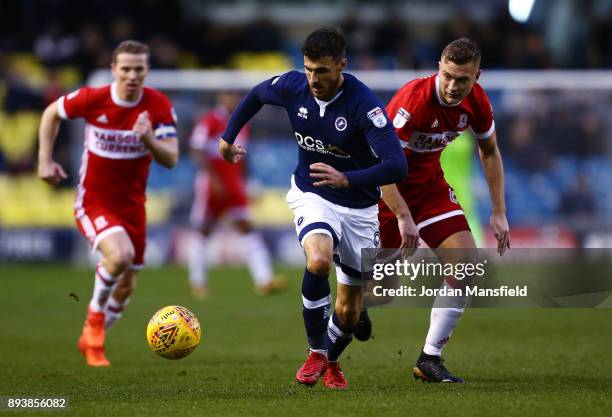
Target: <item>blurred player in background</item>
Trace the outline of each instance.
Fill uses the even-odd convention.
[[[98,88],[84,87],[59,99],[47,107],[42,116],[39,134],[39,177],[51,185],[68,177],[63,168],[53,160],[53,147],[62,119],[85,118],[85,138],[79,182],[74,207],[78,230],[89,240],[92,250],[101,252],[101,260],[96,267],[93,295],[88,307],[87,318],[77,346],[84,356],[88,365],[96,367],[110,366],[104,352],[105,332],[121,315],[134,288],[138,271],[143,268],[146,236],[145,192],[151,159],[170,169],[177,163],[179,155],[175,115],[169,99],[160,92],[143,86],[149,70],[149,47],[139,42],[130,40],[120,43],[113,53],[111,67],[114,83]]]
[[[338,361],[341,354],[350,342],[361,310],[361,248],[378,247],[379,239],[377,212],[380,196],[379,185],[397,182],[406,175],[406,162],[402,155],[398,139],[380,102],[367,87],[352,75],[342,73],[347,63],[345,39],[336,30],[320,29],[308,35],[302,48],[305,73],[292,71],[265,81],[253,88],[235,111],[219,144],[225,159],[236,164],[246,153],[244,147],[233,142],[246,123],[266,104],[285,107],[293,129],[299,152],[298,164],[291,180],[292,186],[285,199],[293,210],[296,233],[306,255],[306,265],[302,285],[303,316],[310,352],[307,359],[297,372],[296,379],[301,384],[312,386],[322,377],[324,386],[331,389],[346,389],[347,383]],[[328,280],[333,261],[336,266],[337,290],[335,309],[331,308],[330,286]]]
[[[194,199],[190,216],[190,224],[201,233],[193,240],[188,253],[188,261],[189,279],[193,295],[197,298],[203,298],[208,294],[207,273],[210,263],[207,254],[208,240],[215,227],[223,217],[228,217],[242,238],[242,248],[245,252],[248,266],[255,285],[255,292],[263,296],[272,292],[286,289],[287,285],[283,277],[274,277],[269,252],[260,234],[254,231],[249,212],[249,203],[246,190],[245,169],[243,161],[231,164],[224,160],[219,151],[218,142],[221,135],[226,128],[230,117],[242,98],[238,91],[226,91],[220,93],[217,99],[217,106],[202,117],[195,126],[190,141],[191,149],[199,168],[194,185]],[[237,136],[236,141],[244,146],[250,134],[250,126],[245,126]]]
[[[383,200],[380,204],[381,242],[384,248],[406,247],[414,235],[413,218],[420,236],[429,247],[442,249],[461,248],[470,250],[476,247],[470,228],[453,190],[446,182],[440,164],[440,155],[443,149],[463,131],[469,128],[474,132],[479,148],[481,161],[490,192],[493,213],[490,218],[490,224],[498,243],[498,251],[501,256],[510,245],[510,241],[504,194],[504,179],[502,159],[498,147],[491,105],[483,88],[476,82],[479,77],[481,54],[477,44],[465,38],[450,42],[443,50],[437,74],[413,80],[401,88],[386,107],[399,137],[409,166],[408,176],[397,184],[383,187]],[[432,382],[464,382],[461,378],[453,376],[445,367],[441,358],[442,349],[448,342],[452,332],[468,301],[468,296],[460,297],[444,297],[434,303],[425,344],[413,370],[415,378]],[[458,287],[458,281],[448,276],[443,285],[449,287]],[[368,320],[359,320],[365,328],[368,324]],[[444,262],[453,262],[457,259],[443,259]]]
[[[473,190],[472,173],[475,168],[474,159],[476,143],[471,132],[466,131],[453,141],[448,144],[441,154],[440,161],[445,179],[453,190],[468,222],[474,240],[477,247],[482,247],[484,243],[483,228],[478,213],[476,205],[476,198]]]

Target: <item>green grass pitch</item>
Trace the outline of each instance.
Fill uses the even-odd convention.
[[[469,309],[460,322],[445,355],[450,370],[466,379],[466,385],[437,385],[416,383],[409,372],[425,337],[429,314],[428,309],[380,308],[371,310],[375,338],[366,343],[352,342],[341,361],[350,386],[347,392],[329,392],[319,384],[310,390],[294,383],[294,373],[305,357],[305,338],[302,324],[299,269],[282,270],[291,280],[291,288],[284,294],[268,297],[254,296],[248,276],[244,269],[215,269],[211,274],[211,295],[200,303],[189,297],[185,270],[172,267],[143,271],[126,314],[108,334],[107,353],[113,367],[106,369],[88,369],[75,346],[83,322],[93,280],[93,270],[75,270],[63,265],[5,266],[0,266],[0,296],[3,324],[0,334],[0,397],[69,397],[70,408],[52,415],[81,416],[336,416],[598,416],[611,415],[612,362],[611,358],[612,320],[610,309]],[[169,361],[156,356],[148,348],[144,333],[149,318],[157,309],[170,304],[185,305],[199,317],[203,332],[202,343],[191,356],[178,361]],[[0,415],[42,415],[42,411],[0,411]]]

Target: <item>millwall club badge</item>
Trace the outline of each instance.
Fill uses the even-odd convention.
[[[398,129],[404,127],[406,123],[410,120],[411,116],[411,114],[403,108],[400,107],[393,121],[393,126]]]
[[[367,116],[377,128],[382,128],[386,126],[387,122],[387,120],[383,111],[380,107],[375,107],[367,113]]]
[[[335,128],[339,131],[344,131],[347,127],[347,122],[346,118],[342,117],[338,117],[335,121]]]

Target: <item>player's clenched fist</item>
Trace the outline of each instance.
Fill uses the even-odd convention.
[[[66,179],[68,177],[62,166],[54,161],[43,161],[39,162],[38,169],[38,174],[39,178],[52,185],[59,183],[62,179]]]
[[[219,142],[219,149],[221,154],[226,161],[232,163],[236,163],[245,156],[247,152],[245,148],[241,145],[231,144],[226,142],[222,137]]]
[[[137,132],[140,136],[141,140],[146,142],[152,140],[153,136],[153,131],[151,121],[150,121],[148,112],[144,111],[139,114],[137,119],[132,129],[133,131]]]

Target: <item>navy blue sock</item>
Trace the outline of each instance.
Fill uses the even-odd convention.
[[[328,361],[337,361],[339,357],[351,341],[354,327],[347,327],[342,325],[335,312],[330,319],[327,334]]]
[[[330,312],[330,305],[331,299],[328,279],[328,275],[317,275],[312,273],[305,269],[302,287],[303,313],[303,318],[309,345],[312,350],[320,350],[325,351],[327,348],[326,339],[328,319]]]

